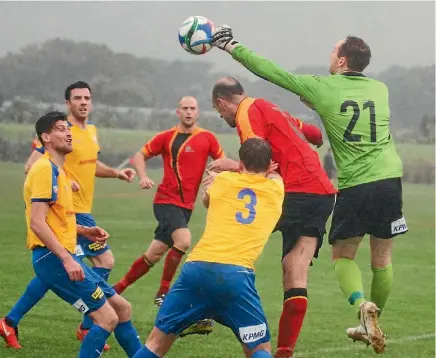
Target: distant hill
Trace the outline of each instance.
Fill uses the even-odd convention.
[[[139,58],[129,54],[115,53],[106,46],[68,40],[53,39],[40,45],[32,45],[23,49],[18,53],[10,53],[0,59],[0,97],[4,100],[11,100],[17,96],[30,98],[39,102],[51,103],[56,102],[63,103],[63,91],[67,85],[79,79],[85,80],[92,85],[94,102],[117,107],[144,107],[162,109],[174,108],[180,96],[189,94],[197,97],[202,108],[211,110],[210,95],[211,89],[216,79],[229,74],[223,73],[219,74],[211,72],[211,65],[205,62],[167,61],[145,58]],[[424,115],[434,116],[435,78],[435,66],[407,68],[394,67],[373,76],[387,83],[390,93],[393,128],[402,129],[416,126]],[[296,115],[317,117],[315,113],[302,105],[297,97],[263,80],[251,81],[239,77],[249,95],[264,97],[278,104]],[[300,67],[294,73],[328,74],[325,68]]]

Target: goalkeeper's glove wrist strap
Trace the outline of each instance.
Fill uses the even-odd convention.
[[[225,46],[225,50],[229,53],[231,54],[234,49],[239,45],[239,42],[235,40],[231,39]]]

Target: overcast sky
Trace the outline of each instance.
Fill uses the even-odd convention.
[[[218,70],[247,74],[238,64],[216,48],[202,57],[185,53],[178,43],[177,32],[184,19],[192,15],[202,15],[208,17],[217,24],[226,23],[233,27],[235,38],[260,54],[274,60],[290,70],[299,66],[312,65],[327,66],[329,55],[336,41],[350,34],[364,38],[371,46],[373,57],[369,72],[379,72],[392,65],[408,66],[433,64],[435,53],[435,2],[384,2],[380,1],[366,2],[320,2],[304,1],[274,2],[270,1],[258,2],[208,2],[163,1],[159,2],[17,2],[0,2],[0,57],[10,51],[15,52],[26,45],[58,37],[80,41],[84,40],[107,45],[115,52],[125,52],[140,56],[213,62]]]

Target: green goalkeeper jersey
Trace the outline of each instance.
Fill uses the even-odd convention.
[[[321,117],[333,151],[338,170],[339,189],[346,188],[383,179],[402,177],[403,169],[401,160],[397,152],[389,129],[390,115],[388,90],[385,84],[374,79],[368,78],[362,74],[352,72],[339,75],[322,76],[304,75],[293,75],[272,62],[255,54],[250,50],[239,44],[232,52],[232,57],[256,75],[296,94],[312,104],[314,108]]]

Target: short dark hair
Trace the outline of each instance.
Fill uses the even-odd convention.
[[[347,58],[348,69],[355,71],[361,72],[369,65],[371,56],[371,52],[370,48],[366,42],[362,39],[358,37],[352,36],[347,36],[344,43],[340,47],[338,50],[338,57],[343,57]]]
[[[73,89],[81,89],[85,88],[89,90],[90,93],[92,93],[90,85],[87,82],[83,81],[78,81],[74,83],[69,85],[65,90],[65,100],[70,100],[71,96],[71,93]]]
[[[212,98],[214,101],[218,98],[224,98],[229,99],[236,95],[244,95],[245,93],[244,89],[240,82],[235,79],[236,78],[231,77],[227,77],[219,81],[214,85],[212,92]]]
[[[272,156],[272,150],[268,142],[261,138],[250,138],[245,141],[241,146],[239,150],[239,157],[244,166],[248,171],[256,173],[266,172],[269,168]]]
[[[47,113],[38,119],[35,125],[35,130],[37,135],[40,142],[40,143],[44,145],[44,142],[42,138],[42,134],[45,133],[50,133],[53,129],[58,121],[67,121],[67,116],[65,113],[56,111],[52,111]]]

